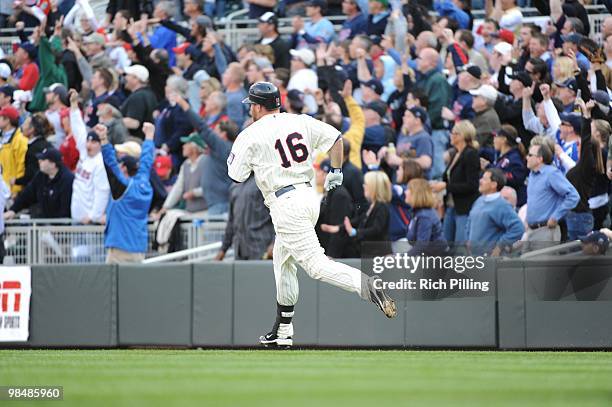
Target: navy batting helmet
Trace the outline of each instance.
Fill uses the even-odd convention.
[[[273,84],[268,82],[258,82],[249,87],[248,97],[243,100],[242,103],[247,104],[256,104],[261,105],[268,110],[273,110],[277,109],[281,106],[279,89]]]

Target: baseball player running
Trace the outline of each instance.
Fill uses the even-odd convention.
[[[254,122],[240,133],[235,141],[227,162],[229,176],[236,182],[244,182],[254,170],[256,182],[263,195],[275,228],[276,238],[273,250],[273,262],[277,293],[277,316],[272,331],[260,337],[260,344],[272,347],[290,347],[293,343],[293,325],[294,307],[298,299],[297,263],[301,266],[310,277],[358,294],[362,299],[373,301],[389,319],[397,315],[395,302],[383,291],[374,287],[375,277],[369,277],[359,270],[328,259],[319,243],[314,228],[319,215],[319,203],[311,183],[314,176],[313,161],[316,151],[329,152],[332,168],[325,181],[324,187],[328,191],[342,184],[343,176],[341,169],[343,147],[340,133],[331,126],[306,115],[280,113],[280,93],[276,86],[267,82],[257,82],[250,87],[248,97],[242,102],[250,105],[250,113]]]

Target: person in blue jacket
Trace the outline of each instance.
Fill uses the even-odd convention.
[[[154,124],[148,123],[143,123],[143,132],[145,136],[139,163],[132,157],[123,157],[121,167],[117,160],[115,151],[112,145],[108,142],[106,125],[98,124],[94,129],[100,138],[102,145],[102,153],[107,173],[113,174],[108,178],[115,180],[111,184],[111,196],[106,213],[105,246],[108,250],[106,264],[131,263],[140,262],[144,260],[148,244],[148,212],[153,195],[153,191],[149,180],[155,147],[153,141],[155,130]]]

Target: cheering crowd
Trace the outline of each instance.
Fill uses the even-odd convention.
[[[363,242],[381,242],[377,249],[384,254],[407,249],[411,253],[445,251],[449,244],[466,244],[474,252],[498,255],[537,247],[536,242],[551,244],[578,239],[593,243],[600,255],[608,246],[610,220],[612,53],[612,15],[603,20],[600,38],[594,39],[585,7],[577,0],[535,2],[544,19],[542,25],[527,23],[514,0],[485,1],[486,19],[475,23],[469,0],[416,1],[342,0],[342,12],[347,17],[338,30],[327,18],[327,1],[249,1],[249,16],[258,20],[259,40],[232,50],[214,24],[220,2],[184,0],[180,11],[174,2],[109,1],[106,18],[99,22],[87,1],[37,1],[0,2],[1,23],[15,28],[20,40],[0,61],[0,163],[3,169],[0,202],[6,220],[26,211],[34,218],[71,218],[76,224],[106,224],[107,262],[142,261],[147,250],[147,221],[158,223],[155,245],[161,251],[179,250],[178,220],[218,216],[229,219],[219,259],[233,246],[236,259],[271,258],[274,235],[271,219],[253,180],[233,185],[227,174],[227,158],[237,135],[252,122],[242,102],[251,83],[269,81],[279,87],[284,111],[311,115],[341,130],[344,143],[344,184],[323,196],[317,232],[328,257],[359,257]],[[331,165],[325,156],[317,157],[314,171],[319,190]],[[279,16],[291,16],[290,36],[279,35]]]

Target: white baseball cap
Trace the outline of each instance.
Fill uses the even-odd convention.
[[[315,56],[314,52],[307,48],[303,48],[298,50],[292,49],[290,51],[291,56],[298,58],[304,62],[304,64],[308,66],[313,64],[315,61]]]
[[[0,63],[0,78],[7,80],[11,75],[11,70],[8,64],[4,63]]]
[[[513,49],[512,45],[506,42],[498,42],[494,47],[494,51],[498,52],[503,55],[505,55],[511,53]]]
[[[471,95],[476,96],[481,96],[484,98],[493,102],[496,101],[498,94],[497,90],[492,86],[491,85],[487,85],[485,84],[474,90],[469,91]]]
[[[125,68],[125,74],[128,74],[136,76],[140,81],[144,83],[148,81],[149,77],[149,73],[148,69],[141,65],[132,65],[130,66]]]

